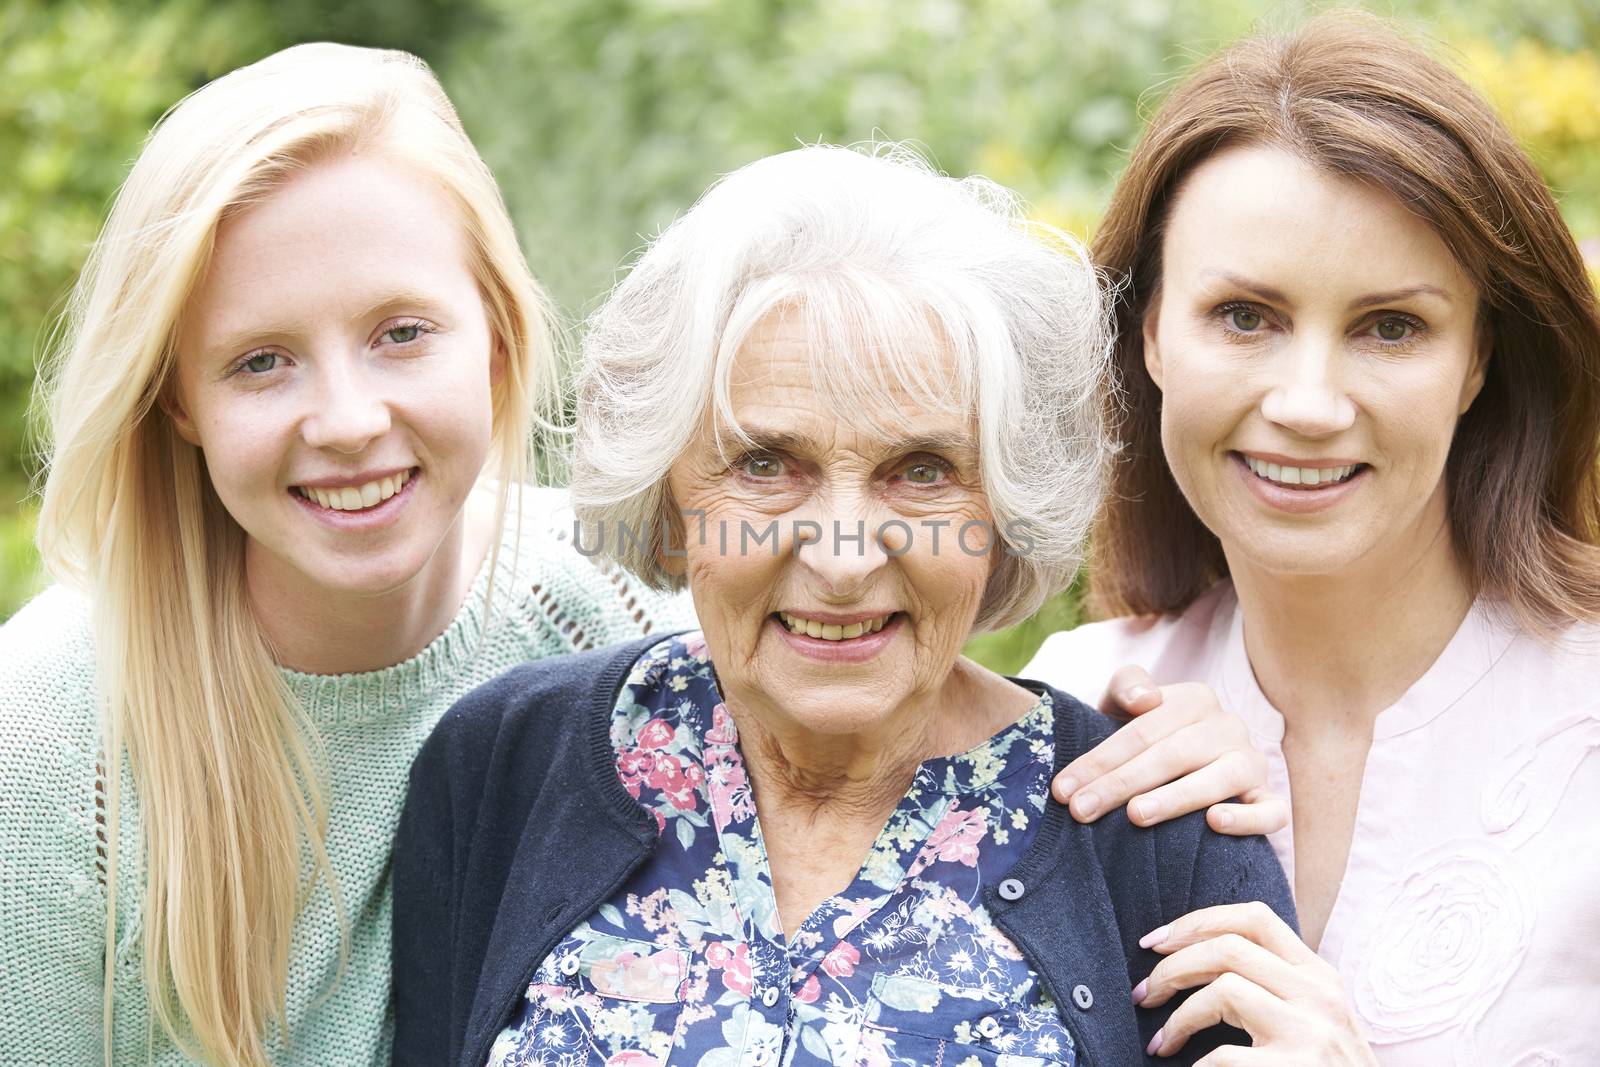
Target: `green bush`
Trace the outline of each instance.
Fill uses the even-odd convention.
[[[950,173],[982,172],[1021,191],[1043,218],[1088,234],[1148,110],[1191,62],[1254,26],[1289,24],[1325,4],[1255,0],[1125,0],[1112,4],[1050,0],[356,0],[332,8],[306,0],[173,0],[150,2],[12,0],[0,9],[0,162],[0,620],[38,580],[26,544],[25,488],[34,471],[25,434],[28,393],[50,324],[147,129],[168,106],[209,78],[292,42],[322,38],[413,49],[434,65],[501,181],[533,266],[569,312],[581,313],[603,295],[627,256],[686,207],[716,176],[762,155],[814,140],[910,139]],[[1571,222],[1600,259],[1600,145],[1594,101],[1600,90],[1600,4],[1567,0],[1389,0],[1375,5],[1449,41],[1463,70],[1497,101],[1558,189]],[[1077,618],[1069,596],[1031,623],[975,644],[997,663],[1011,665],[1048,632]]]

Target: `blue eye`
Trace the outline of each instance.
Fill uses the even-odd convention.
[[[395,344],[407,344],[419,337],[424,332],[420,323],[407,323],[392,328],[383,335]]]
[[[260,374],[268,372],[276,368],[279,357],[275,352],[261,352],[253,355],[244,360],[240,365],[243,370],[253,374]]]

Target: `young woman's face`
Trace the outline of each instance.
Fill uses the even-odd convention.
[[[455,208],[441,191],[393,162],[353,156],[313,166],[221,225],[208,271],[186,309],[180,335],[176,386],[165,402],[184,437],[202,449],[207,470],[221,501],[249,537],[248,565],[268,567],[273,581],[303,584],[307,592],[379,594],[416,579],[435,557],[458,543],[464,503],[485,461],[491,438],[491,380],[498,358]]]
[[[1322,171],[1278,148],[1248,147],[1224,151],[1198,167],[1181,187],[1164,237],[1161,291],[1144,324],[1146,366],[1162,393],[1162,445],[1177,482],[1202,521],[1220,538],[1233,566],[1250,565],[1278,574],[1327,575],[1437,541],[1445,522],[1443,471],[1457,420],[1472,402],[1483,381],[1483,353],[1477,352],[1477,291],[1434,231],[1386,192]]]

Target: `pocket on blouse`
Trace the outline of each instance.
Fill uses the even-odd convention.
[[[945,985],[916,977],[879,975],[874,979],[855,1067],[1073,1067],[1076,1061],[1074,1040],[1057,1013],[1046,1007],[1026,1008],[999,1005],[980,999],[977,990]]]
[[[682,989],[689,974],[689,951],[587,930],[567,936],[537,970],[517,1019],[498,1037],[488,1062],[491,1066],[549,1062],[600,1066],[615,1061],[635,1067],[652,1067],[668,1064],[681,1006]]]

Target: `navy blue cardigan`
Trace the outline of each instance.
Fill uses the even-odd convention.
[[[616,647],[526,664],[471,692],[446,714],[415,760],[394,854],[395,1065],[482,1067],[495,1036],[506,1026],[535,968],[561,939],[613,894],[656,846],[657,827],[618,780],[609,729],[613,703],[629,669],[659,635]],[[1133,1008],[1129,991],[1161,958],[1136,943],[1146,933],[1194,908],[1260,899],[1293,924],[1293,907],[1282,872],[1265,839],[1214,835],[1197,814],[1143,830],[1117,814],[1081,826],[1053,799],[1023,860],[984,889],[984,905],[1045,982],[1075,1040],[1081,1067],[1192,1062],[1218,1043],[1249,1044],[1246,1036],[1216,1027],[1166,1061],[1146,1057],[1144,1047],[1178,1001],[1154,1011]],[[1077,701],[1052,690],[1056,711],[1057,769],[1108,735],[1114,725]],[[1006,878],[1021,882],[1022,896],[1005,900],[995,888]]]

